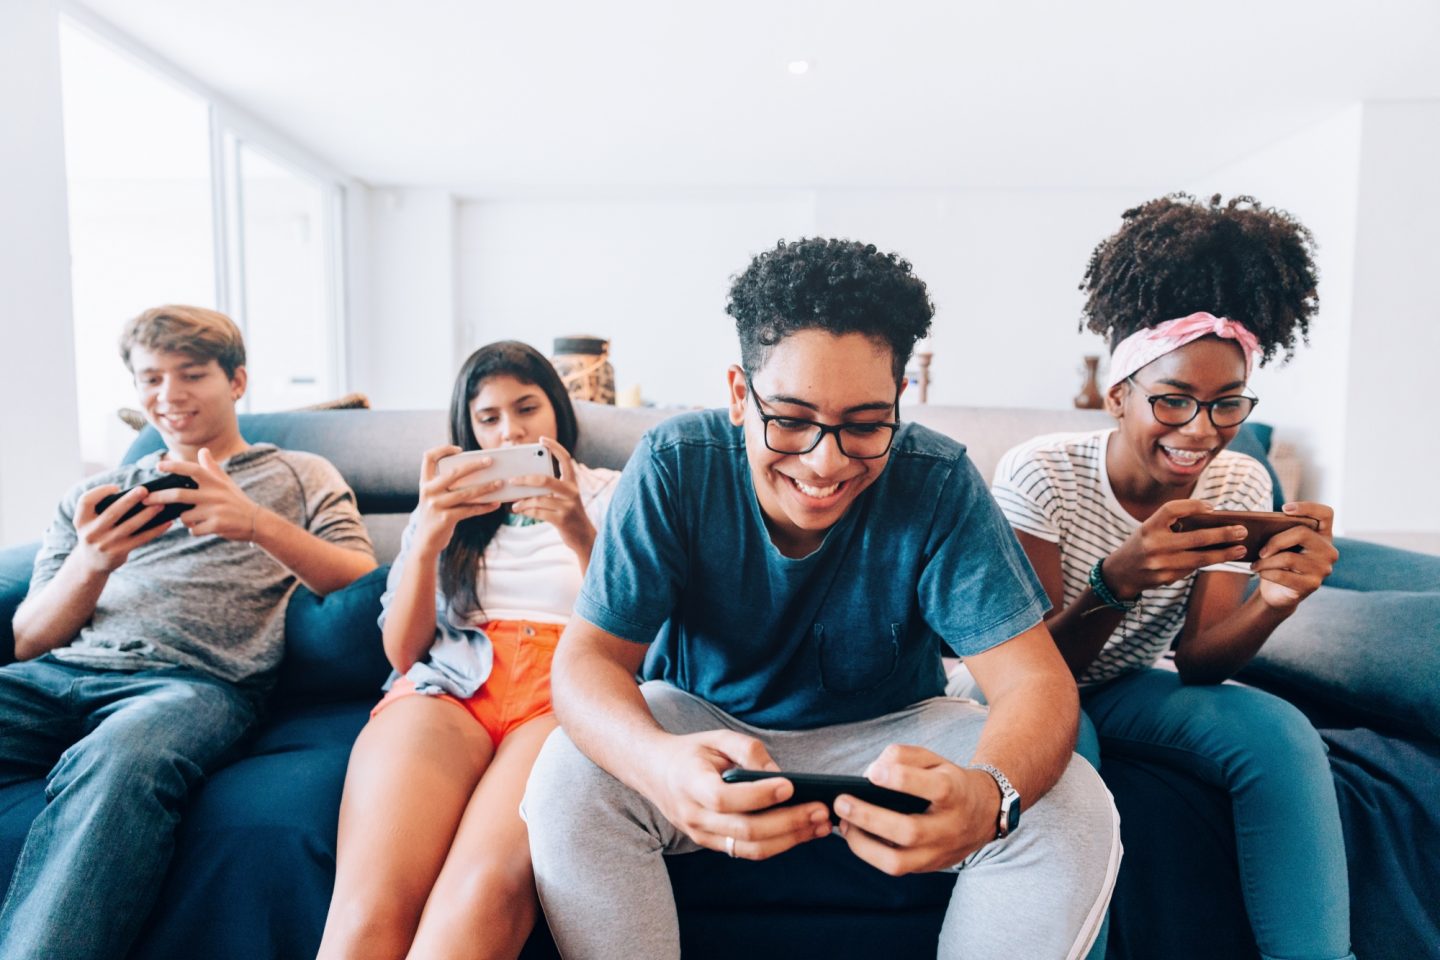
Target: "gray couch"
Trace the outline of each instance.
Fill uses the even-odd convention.
[[[347,755],[387,672],[374,621],[384,570],[323,600],[299,589],[287,615],[287,647],[269,720],[237,761],[215,774],[197,795],[183,823],[171,873],[134,958],[313,958],[332,886],[336,817]],[[1312,600],[1324,617],[1296,622],[1272,644],[1285,654],[1252,670],[1256,681],[1293,697],[1316,717],[1330,745],[1351,860],[1357,953],[1364,958],[1433,955],[1440,938],[1440,870],[1431,851],[1440,847],[1440,828],[1432,798],[1440,792],[1440,750],[1432,724],[1439,705],[1421,683],[1396,704],[1387,701],[1398,667],[1389,659],[1395,636],[1419,636],[1409,651],[1410,674],[1430,668],[1440,624],[1428,620],[1440,595],[1440,561],[1360,544],[1342,544],[1342,559],[1327,600]],[[890,879],[860,863],[838,842],[822,841],[759,865],[703,853],[672,859],[686,956],[731,956],[742,931],[748,960],[769,956],[930,956],[952,879],[941,875]],[[1114,905],[1111,957],[1255,957],[1235,878],[1233,840],[1226,797],[1174,770],[1106,760],[1106,776],[1120,806],[1127,852]],[[383,562],[393,557],[406,516],[413,507],[421,450],[444,440],[445,418],[441,412],[331,411],[242,417],[245,436],[327,455],[352,485]],[[904,415],[964,440],[986,476],[1004,449],[1033,435],[1105,424],[1102,413],[927,407],[904,408]],[[621,467],[643,431],[666,413],[581,405],[579,459],[591,465]],[[41,780],[0,786],[0,871],[9,872],[29,824],[44,802]],[[0,552],[0,663],[11,658],[10,616],[27,584],[33,547]],[[542,929],[526,950],[531,958],[554,954]],[[126,459],[158,447],[158,438],[147,430]],[[1366,653],[1337,658],[1325,645]]]

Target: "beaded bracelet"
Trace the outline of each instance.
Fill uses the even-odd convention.
[[[1103,579],[1102,566],[1104,557],[1096,562],[1089,572],[1088,581],[1089,586],[1094,594],[1104,606],[1128,612],[1138,605],[1140,599],[1128,600],[1122,600],[1117,597]]]

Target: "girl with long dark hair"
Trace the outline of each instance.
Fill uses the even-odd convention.
[[[619,474],[575,463],[576,416],[563,384],[548,360],[528,345],[508,340],[482,347],[467,360],[457,377],[450,408],[450,443],[424,453],[418,501],[390,572],[381,615],[385,652],[396,672],[352,751],[340,813],[336,885],[319,956],[323,957],[515,958],[539,916],[525,825],[517,811],[534,758],[556,723],[550,705],[550,662],[590,559],[596,529]],[[562,475],[518,477],[510,484],[547,487],[549,493],[500,504],[484,502],[507,482],[477,482],[484,458],[453,472],[439,472],[437,462],[456,453],[540,442],[554,454]]]

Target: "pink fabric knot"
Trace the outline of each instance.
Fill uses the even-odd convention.
[[[1169,320],[1149,328],[1142,328],[1119,343],[1113,351],[1109,370],[1107,387],[1119,383],[1156,359],[1202,337],[1211,335],[1236,341],[1244,353],[1247,381],[1252,371],[1255,359],[1261,353],[1258,338],[1241,323],[1200,310],[1185,317]]]

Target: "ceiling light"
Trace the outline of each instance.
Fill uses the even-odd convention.
[[[806,74],[810,69],[811,63],[807,60],[792,60],[787,65],[788,72],[793,75],[797,76]]]

